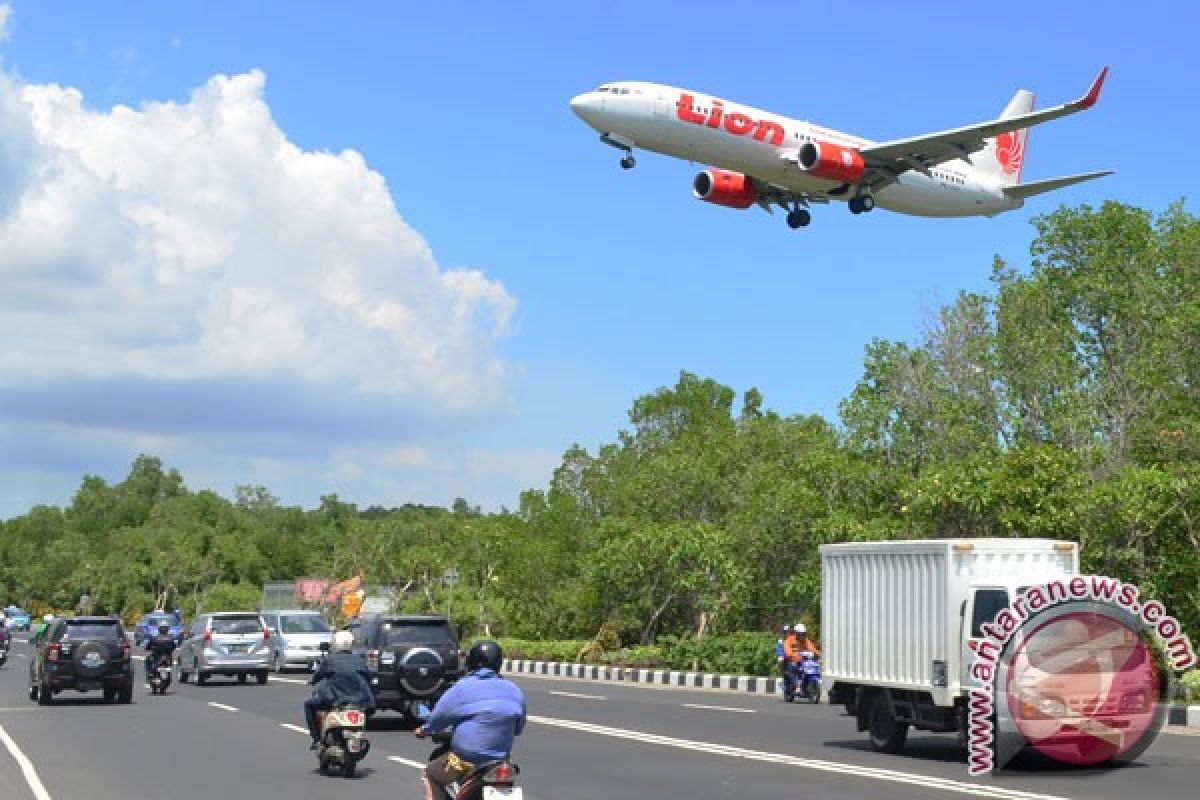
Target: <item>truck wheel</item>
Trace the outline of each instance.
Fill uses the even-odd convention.
[[[908,724],[897,720],[886,693],[880,692],[873,696],[868,713],[869,731],[872,745],[877,751],[894,754],[898,753],[903,749],[909,728]]]

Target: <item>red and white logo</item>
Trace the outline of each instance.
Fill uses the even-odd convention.
[[[1090,611],[1070,612],[1037,626],[1016,644],[1004,689],[1010,715],[1025,740],[1042,753],[1060,762],[1081,765],[1102,764],[1130,752],[1151,733],[1164,677],[1160,675],[1150,650],[1135,631],[1107,614]]]
[[[1015,179],[1019,179],[1025,153],[1025,147],[1028,134],[1028,128],[1001,134],[995,138],[996,157],[1001,167],[1007,175]]]

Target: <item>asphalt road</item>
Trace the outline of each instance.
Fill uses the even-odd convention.
[[[731,798],[803,798],[811,800],[1000,798],[1004,800],[1099,799],[1177,800],[1195,796],[1200,778],[1200,735],[1164,734],[1135,765],[1113,770],[1063,769],[1028,760],[1014,769],[980,779],[969,778],[952,737],[914,734],[903,756],[875,754],[838,707],[783,704],[778,698],[699,690],[682,690],[520,676],[516,680],[526,693],[531,720],[514,753],[529,800],[642,800],[653,797],[711,800]],[[28,645],[16,643],[8,666],[0,669],[0,797],[15,800],[92,800],[324,798],[335,792],[362,798],[422,798],[419,769],[432,747],[401,727],[397,715],[379,714],[368,730],[373,749],[352,781],[318,775],[304,735],[301,702],[309,694],[304,673],[274,676],[266,686],[215,679],[206,687],[174,684],[166,697],[155,697],[139,685],[132,706],[107,705],[94,694],[59,695],[54,706],[40,707],[27,698]],[[36,773],[32,787],[20,758]]]

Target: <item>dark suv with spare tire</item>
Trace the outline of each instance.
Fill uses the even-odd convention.
[[[42,705],[51,705],[56,694],[69,689],[81,692],[101,689],[106,700],[131,703],[133,690],[133,669],[131,659],[131,648],[120,620],[114,617],[70,617],[51,621],[40,638],[30,667],[30,698]]]
[[[433,706],[446,690],[462,676],[462,654],[453,631],[445,616],[395,615],[378,615],[364,618],[355,631],[355,651],[364,657],[371,675],[371,684],[378,710],[390,709],[402,713],[410,725],[417,722],[419,705]]]

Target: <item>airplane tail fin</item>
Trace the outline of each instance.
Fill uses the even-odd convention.
[[[1006,186],[1002,190],[1005,196],[1022,199],[1069,186],[1085,181],[1113,174],[1111,170],[1106,170],[1044,180],[1026,184]]]
[[[1013,186],[1019,183],[1024,160],[1029,129],[1027,128],[1002,134],[996,137],[987,139],[985,147],[978,157],[973,159],[978,169],[985,174],[998,179],[1004,186]],[[1034,96],[1032,92],[1023,89],[1017,91],[998,119],[1007,119],[1031,112],[1034,104]]]

